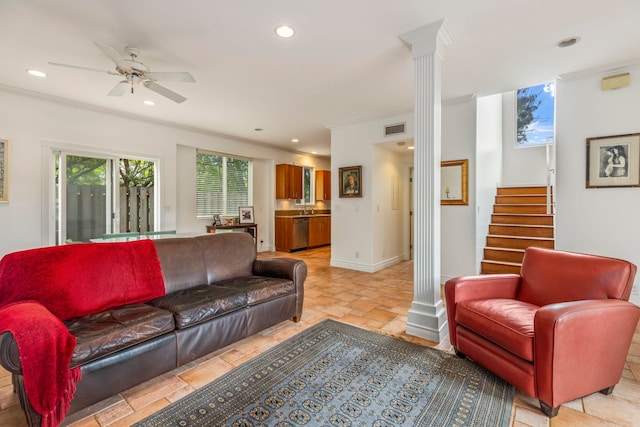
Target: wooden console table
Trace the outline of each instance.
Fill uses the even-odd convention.
[[[258,242],[259,244],[258,235],[258,226],[255,222],[250,224],[241,224],[229,225],[211,226],[207,225],[206,227],[207,233],[213,234],[218,230],[249,229],[253,229],[253,237],[256,244],[256,248],[258,248]]]

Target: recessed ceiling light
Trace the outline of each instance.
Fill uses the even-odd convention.
[[[559,48],[564,48],[572,46],[576,44],[580,41],[580,37],[569,37],[558,42],[556,45]]]
[[[317,153],[317,151],[312,151],[311,154],[316,155]]]
[[[414,146],[408,146],[407,149],[412,150],[414,150]]]
[[[43,78],[47,76],[47,74],[41,71],[40,71],[33,69],[29,69],[28,68],[27,73],[33,76]]]
[[[156,102],[151,100],[145,100],[144,99],[143,104],[148,106],[152,106],[156,105]]]
[[[286,25],[282,25],[277,27],[276,27],[275,31],[278,36],[282,38],[289,38],[294,36],[295,34],[295,30],[291,27]]]
[[[254,128],[254,131],[259,132],[263,131],[263,128]]]
[[[299,141],[299,139],[295,138],[291,140],[291,142],[296,143],[300,142]]]

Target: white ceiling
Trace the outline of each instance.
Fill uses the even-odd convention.
[[[637,61],[640,57],[640,0],[241,0],[0,0],[0,84],[236,137],[304,152],[316,151],[321,155],[330,155],[330,131],[326,127],[410,112],[413,107],[413,66],[410,52],[398,37],[402,34],[445,17],[456,40],[444,50],[442,98],[491,94],[547,81],[560,75],[588,69],[603,69]],[[124,55],[124,46],[134,46],[142,50],[139,59],[154,71],[189,71],[197,83],[162,83],[189,99],[178,105],[142,87],[120,98],[106,95],[121,78],[115,75],[50,66],[49,61],[113,71],[114,65],[93,43],[109,45]],[[294,27],[298,33],[291,39],[278,39],[273,29],[283,22]],[[581,43],[563,50],[555,47],[557,41],[572,36],[581,36]],[[28,67],[46,71],[48,78],[39,80],[24,73]],[[158,101],[154,108],[141,105],[144,98]]]

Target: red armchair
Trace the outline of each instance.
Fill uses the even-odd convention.
[[[539,400],[542,411],[549,417],[557,415],[560,405],[598,391],[609,395],[620,378],[640,314],[640,307],[628,302],[636,271],[635,264],[617,259],[531,247],[526,249],[520,274],[501,274],[453,278],[445,283],[445,290],[450,339],[459,357],[468,357],[529,395]]]

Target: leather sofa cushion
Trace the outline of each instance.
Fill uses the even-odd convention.
[[[107,355],[174,330],[174,319],[170,312],[144,304],[131,304],[98,313],[64,321],[71,334],[75,336],[77,341],[71,360],[71,367],[81,365]]]
[[[253,305],[268,301],[282,296],[295,293],[295,286],[293,280],[260,276],[248,276],[229,279],[217,282],[213,286],[228,288],[243,292],[247,294],[247,305]]]
[[[521,358],[533,362],[534,317],[539,307],[522,301],[506,299],[485,299],[483,300],[472,300],[459,302],[456,306],[456,314],[455,319],[458,324],[489,340]]]
[[[177,329],[183,329],[233,311],[246,306],[247,302],[247,294],[236,289],[204,284],[187,289],[180,290],[150,301],[149,304],[169,311],[173,313]]]

